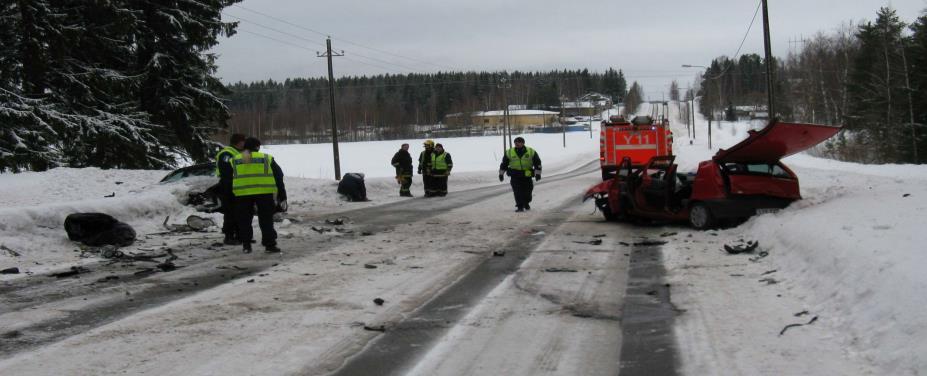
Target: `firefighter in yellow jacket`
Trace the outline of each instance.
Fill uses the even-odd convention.
[[[232,159],[233,174],[232,189],[236,199],[236,217],[238,221],[239,237],[245,253],[250,253],[253,234],[252,222],[254,214],[254,208],[257,207],[258,220],[262,236],[262,243],[267,253],[276,253],[281,251],[277,244],[277,235],[273,223],[273,215],[277,207],[286,210],[286,192],[283,180],[283,173],[271,155],[259,152],[260,141],[253,137],[245,140],[244,151],[239,155]]]

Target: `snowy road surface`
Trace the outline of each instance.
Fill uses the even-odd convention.
[[[341,213],[348,223],[341,232],[315,232],[308,227],[323,228],[325,218],[314,218],[311,213],[292,213],[293,220],[306,225],[281,242],[284,255],[241,255],[236,248],[212,246],[215,239],[197,239],[195,234],[176,250],[180,269],[167,273],[139,274],[123,265],[96,265],[78,278],[23,278],[1,290],[3,303],[0,322],[11,334],[1,349],[0,371],[18,374],[323,374],[337,371],[343,374],[413,373],[418,374],[481,374],[498,370],[508,374],[615,374],[620,366],[622,309],[631,250],[618,242],[633,235],[601,220],[580,202],[581,189],[596,182],[598,176],[592,164],[572,173],[549,177],[537,186],[532,212],[515,214],[508,184],[454,193],[443,199],[418,199]],[[386,300],[382,307],[372,303],[376,297]],[[504,256],[493,256],[494,251],[505,251]]]

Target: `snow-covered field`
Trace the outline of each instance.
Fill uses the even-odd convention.
[[[833,374],[917,375],[927,373],[927,345],[919,339],[927,336],[927,315],[920,312],[927,304],[927,272],[927,258],[918,245],[927,242],[927,232],[921,231],[927,199],[927,166],[865,165],[828,160],[801,154],[784,160],[799,175],[804,199],[777,213],[758,216],[735,228],[704,232],[678,228],[680,235],[663,250],[675,305],[686,312],[678,317],[676,330],[685,374],[800,374],[809,368]],[[101,211],[133,225],[140,234],[162,231],[161,223],[168,215],[175,224],[194,211],[179,203],[189,189],[210,184],[208,178],[158,185],[164,171],[124,171],[92,169],[55,169],[44,173],[0,174],[0,268],[18,267],[25,272],[40,272],[85,262],[75,243],[69,242],[61,225],[69,212]],[[403,141],[412,144],[413,158],[421,149],[421,140],[341,143],[342,172],[365,172],[370,203],[348,203],[337,199],[330,146],[324,145],[267,146],[285,171],[292,210],[325,213],[399,200],[389,159]],[[450,183],[450,191],[495,184],[502,144],[501,137],[438,139],[454,157],[455,167]],[[599,140],[579,131],[568,135],[564,149],[562,135],[525,135],[528,145],[538,149],[548,177],[597,158]],[[763,124],[724,122],[713,130],[713,150],[707,147],[706,121],[699,119],[696,138],[690,145],[684,125],[674,121],[676,154],[681,171],[693,170],[699,161],[707,159],[720,147],[727,147],[745,138],[746,130]],[[766,256],[725,254],[720,246],[740,239],[757,240]],[[842,352],[842,358],[817,357],[817,364],[783,364],[791,359],[815,359],[815,352],[797,353],[813,348]],[[787,323],[806,323],[817,316],[814,323],[779,334]],[[416,178],[412,193],[421,195],[420,179]],[[28,275],[0,275],[0,282]],[[795,345],[795,350],[769,351]],[[283,232],[295,224],[282,224]]]

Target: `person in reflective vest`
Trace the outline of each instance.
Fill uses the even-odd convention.
[[[408,151],[409,147],[409,144],[405,143],[401,145],[400,150],[395,153],[391,161],[392,166],[394,166],[396,170],[396,179],[398,184],[400,184],[400,190],[399,192],[401,197],[413,197],[410,190],[413,172],[412,157]]]
[[[283,172],[270,154],[259,152],[260,142],[257,138],[247,138],[244,143],[245,151],[240,155],[232,159],[233,174],[232,189],[236,202],[239,236],[245,253],[252,252],[251,241],[253,237],[252,221],[255,207],[257,207],[258,220],[262,236],[262,244],[268,253],[280,252],[277,242],[277,235],[273,223],[273,215],[277,207],[286,210],[286,192],[283,180]]]
[[[242,134],[236,133],[231,135],[229,145],[221,149],[217,154],[215,159],[216,163],[216,174],[219,178],[219,183],[218,196],[220,203],[220,210],[223,214],[223,218],[222,231],[224,235],[224,239],[223,243],[227,245],[237,245],[241,243],[238,237],[238,226],[235,216],[234,196],[232,192],[232,179],[233,172],[231,163],[232,159],[240,155],[244,148],[246,136]]]
[[[449,176],[453,167],[452,159],[450,154],[446,152],[442,144],[437,143],[431,156],[432,186],[433,190],[432,191],[434,196],[447,196],[447,184]]]
[[[434,192],[432,172],[432,156],[435,144],[434,141],[429,139],[423,143],[424,149],[420,154],[418,162],[418,166],[417,173],[423,176],[423,184],[425,193],[424,197],[434,197]]]
[[[534,149],[525,146],[525,140],[521,137],[517,137],[514,141],[515,147],[507,150],[504,155],[501,162],[498,178],[501,183],[504,179],[504,173],[509,176],[515,199],[516,205],[516,212],[522,212],[531,209],[530,204],[532,200],[532,196],[534,184],[532,177],[538,182],[541,178],[541,161],[539,155]]]

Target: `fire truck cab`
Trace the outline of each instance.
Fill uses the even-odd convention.
[[[667,156],[672,155],[672,149],[673,137],[667,120],[656,121],[650,116],[636,116],[629,122],[620,116],[611,116],[601,123],[600,142],[600,162],[603,181],[610,179],[615,175],[624,157],[630,158],[632,166],[644,166],[653,156]]]

